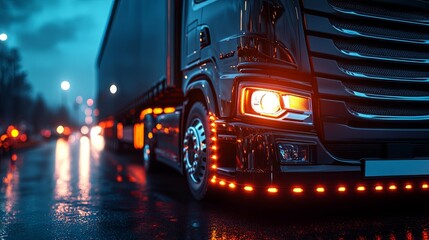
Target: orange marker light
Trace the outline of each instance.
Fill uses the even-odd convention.
[[[175,108],[173,107],[166,107],[168,108],[164,108],[164,113],[166,113],[166,114],[175,112]]]
[[[310,102],[308,98],[290,95],[285,95],[287,96],[283,96],[283,100],[286,108],[295,110],[302,111],[307,112],[305,111],[310,111]]]
[[[118,123],[117,126],[117,138],[119,139],[123,139],[123,125],[122,123]]]
[[[236,185],[234,183],[230,183],[228,186],[230,187],[228,188],[235,189],[236,187]]]
[[[299,187],[295,187],[295,189],[294,187],[292,191],[295,193],[302,193],[303,191],[303,189]]]
[[[143,120],[144,119],[146,115],[151,114],[152,114],[152,109],[150,108],[143,110],[140,115],[140,120]]]
[[[366,190],[367,189],[363,186],[358,186],[357,189],[357,191],[361,191],[361,192]]]
[[[397,186],[395,185],[390,185],[389,188],[389,190],[396,190],[397,188]]]
[[[408,185],[405,185],[405,189],[410,190],[414,187],[410,184],[406,184]]]
[[[346,191],[346,187],[342,186],[341,186],[338,188],[338,192],[345,192]]]
[[[316,192],[321,193],[325,192],[325,188],[323,187],[317,187],[316,190]]]
[[[253,191],[253,187],[249,186],[246,186],[245,185],[244,190],[249,192]]]
[[[154,114],[159,114],[163,113],[163,109],[161,108],[154,108],[153,111]]]
[[[222,180],[218,183],[222,186],[225,186],[226,185],[225,181]]]
[[[217,169],[217,167],[214,163],[211,167],[213,169]]]
[[[278,189],[274,187],[271,187],[266,190],[270,193],[277,193],[278,191]]]
[[[422,184],[422,189],[428,189],[429,187],[429,185],[427,184]]]
[[[377,185],[376,187],[375,185],[375,190],[378,191],[382,191],[383,190],[383,186],[379,185]]]
[[[16,161],[18,159],[17,154],[13,154],[11,157],[12,162],[13,161]]]
[[[213,176],[211,180],[212,183],[216,183],[216,176]]]
[[[14,138],[18,137],[19,133],[20,132],[16,129],[12,129],[11,132],[11,136]]]
[[[117,175],[116,180],[118,182],[122,182],[123,181],[123,177],[119,175]]]

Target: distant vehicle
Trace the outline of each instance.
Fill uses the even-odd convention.
[[[60,137],[67,138],[71,135],[72,131],[72,129],[68,126],[58,125],[55,130],[55,136]]]
[[[429,14],[429,2],[416,0],[402,1],[365,0],[357,2],[336,0],[236,0],[138,1],[116,0],[114,4],[98,59],[98,107],[100,111],[99,123],[108,146],[114,149],[132,148],[142,151],[146,170],[151,170],[160,161],[185,174],[191,192],[196,199],[202,199],[211,188],[217,187],[245,193],[262,192],[269,194],[353,194],[382,192],[429,191]]]
[[[47,128],[45,128],[40,131],[40,135],[45,139],[50,139],[52,135],[52,130]]]
[[[3,154],[9,152],[18,144],[27,142],[28,139],[27,134],[22,131],[21,132],[18,128],[13,125],[9,125],[4,132],[0,133],[0,153]]]

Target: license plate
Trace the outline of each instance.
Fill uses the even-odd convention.
[[[387,177],[420,176],[429,176],[429,160],[365,160],[364,165],[364,177]]]

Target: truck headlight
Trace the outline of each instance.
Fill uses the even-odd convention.
[[[311,107],[311,98],[308,96],[280,91],[255,87],[245,87],[241,89],[241,93],[239,106],[240,106],[239,110],[241,115],[247,115],[264,118],[283,119],[307,122],[311,123],[312,108]]]
[[[276,116],[284,112],[281,107],[280,95],[278,93],[269,91],[261,90],[256,90],[251,93],[251,98],[250,102],[252,110],[256,112],[257,113],[264,115]]]

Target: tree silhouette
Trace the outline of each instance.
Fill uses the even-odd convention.
[[[43,128],[51,128],[58,124],[71,124],[68,109],[64,107],[60,107],[54,111],[50,109],[41,95],[38,95],[35,100],[31,98],[32,88],[28,81],[28,77],[25,71],[22,70],[21,63],[21,58],[18,49],[14,48],[10,49],[5,43],[0,42],[0,130],[10,124],[19,125],[23,124],[27,126],[29,130],[33,130],[34,133],[38,133]]]
[[[21,68],[20,62],[21,60],[19,53],[17,49],[9,49],[4,43],[0,43],[0,95],[1,99],[0,104],[0,115],[1,121],[17,124],[25,118],[25,108],[29,107],[31,99],[28,97],[31,92],[31,86],[27,81],[27,75]]]

